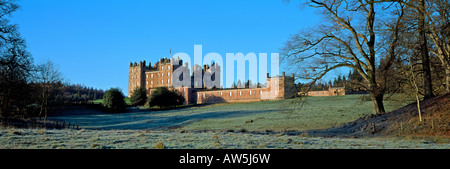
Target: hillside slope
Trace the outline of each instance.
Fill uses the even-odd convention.
[[[379,115],[370,115],[362,117],[357,120],[335,128],[323,130],[312,131],[308,134],[327,136],[361,137],[369,136],[409,136],[432,137],[441,137],[450,138],[450,93],[449,93],[427,100],[420,102],[423,121],[420,123],[416,102],[410,104],[401,108],[385,114]]]

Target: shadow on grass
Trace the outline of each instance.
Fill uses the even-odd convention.
[[[215,111],[213,110],[206,110],[202,112],[204,110],[184,110],[188,107],[184,107],[178,109],[162,111],[137,110],[130,110],[133,112],[117,114],[104,113],[102,114],[91,114],[75,116],[67,116],[51,117],[51,120],[64,120],[73,122],[79,124],[81,128],[90,129],[146,129],[155,130],[176,128],[185,126],[202,120],[220,118],[226,118],[244,116],[252,114],[257,114],[266,113],[280,110],[238,110],[234,111],[220,110]]]
[[[80,128],[91,129],[142,129],[157,130],[181,127],[200,121],[210,119],[214,119],[238,117],[272,112],[283,111],[286,107],[279,105],[278,101],[274,102],[241,103],[214,103],[194,105],[187,105],[178,107],[168,110],[154,110],[136,107],[127,107],[126,113],[106,113],[97,109],[83,108],[67,109],[59,115],[50,117],[49,120],[58,121],[69,121],[80,125]],[[217,97],[214,101],[218,99]]]

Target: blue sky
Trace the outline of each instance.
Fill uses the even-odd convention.
[[[202,45],[204,55],[210,52],[218,52],[225,60],[225,54],[241,52],[245,54],[250,52],[259,53],[277,53],[289,36],[304,28],[313,26],[321,20],[313,8],[299,8],[301,1],[292,1],[288,4],[282,0],[263,1],[257,0],[196,0],[186,1],[166,0],[162,1],[144,0],[20,0],[21,10],[15,13],[11,19],[12,22],[18,24],[22,35],[27,41],[28,48],[37,63],[41,63],[48,59],[58,65],[66,80],[71,83],[78,83],[101,89],[108,89],[112,87],[120,87],[126,96],[128,84],[128,66],[130,62],[136,62],[143,60],[153,63],[163,57],[169,57],[169,48],[173,53],[182,52],[189,54],[193,59],[194,44]],[[281,63],[280,72],[284,71]]]

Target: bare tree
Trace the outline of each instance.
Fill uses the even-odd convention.
[[[417,84],[415,76],[416,76],[414,72],[413,60],[411,56],[409,57],[410,63],[410,72],[412,74],[408,77],[410,77],[409,79],[410,83],[414,86],[415,91],[415,95],[417,107],[418,108],[419,120],[422,121],[422,117],[420,105],[419,93],[419,89]]]
[[[402,4],[412,10],[412,14],[410,20],[415,21],[409,23],[411,28],[416,26],[417,35],[418,39],[414,43],[418,46],[411,46],[411,49],[417,50],[419,55],[418,56],[421,60],[422,67],[421,72],[422,77],[424,99],[434,97],[431,72],[434,67],[431,66],[430,52],[433,55],[438,57],[445,72],[445,76],[446,91],[450,92],[450,57],[449,59],[450,51],[449,39],[450,33],[450,25],[449,18],[450,6],[448,0],[378,0],[385,2],[394,2]],[[427,43],[429,39],[432,43]]]
[[[430,50],[434,55],[438,57],[442,65],[445,70],[445,76],[446,92],[450,92],[450,32],[450,6],[448,0],[430,0],[427,5],[427,20],[429,24],[427,25],[429,30],[427,34],[433,43],[434,45]]]
[[[436,37],[440,37],[436,33],[431,30],[432,33],[426,33],[430,32],[429,23],[432,22],[429,11],[430,6],[426,4],[426,0],[380,0],[387,2],[395,2],[400,3],[410,8],[415,10],[417,14],[416,16],[417,22],[417,30],[419,34],[417,43],[418,45],[417,49],[418,49],[420,55],[422,67],[423,77],[424,99],[428,99],[434,97],[432,81],[431,68],[429,51],[427,35],[431,35],[431,39],[437,47],[436,41],[440,41]],[[429,4],[433,4],[434,1],[437,6],[443,7],[442,12],[448,12],[448,9],[444,9],[449,7],[447,0],[429,0]],[[446,19],[443,19],[448,21],[448,14],[449,13],[440,15],[442,17],[447,17]],[[445,65],[442,66],[446,67]],[[443,55],[440,56],[443,57]]]
[[[37,71],[36,78],[37,82],[40,86],[41,90],[41,106],[39,114],[40,119],[44,113],[44,120],[47,120],[48,114],[48,103],[49,99],[58,88],[58,85],[63,79],[62,75],[55,64],[49,60],[44,63],[40,65],[37,66]]]
[[[397,15],[391,15],[392,11],[397,11],[403,9],[397,4],[393,3],[387,4],[370,0],[321,0],[323,1],[310,0],[307,5],[321,10],[323,17],[327,20],[313,29],[305,30],[291,37],[282,50],[283,59],[288,60],[296,71],[299,77],[303,79],[309,79],[315,82],[329,72],[335,69],[343,67],[348,67],[359,73],[364,80],[363,86],[370,94],[373,105],[373,114],[380,114],[385,113],[383,102],[384,93],[386,88],[383,84],[383,78],[378,77],[377,70],[378,62],[381,57],[377,52],[382,46],[387,44],[378,44],[375,38],[389,28],[381,21],[391,16],[394,21],[394,30],[401,25],[401,12],[397,12]],[[382,70],[386,70],[390,68],[396,54],[386,56],[389,62],[383,66]],[[389,42],[392,51],[395,51],[397,34],[393,34],[394,42]],[[384,19],[377,19],[376,16],[380,16]]]
[[[419,42],[420,48],[419,48],[422,61],[422,65],[424,82],[424,86],[425,92],[424,99],[428,99],[434,97],[432,85],[431,74],[430,61],[429,50],[428,50],[426,34],[425,21],[426,12],[425,5],[425,0],[419,0],[419,3],[417,9],[419,14],[418,19]]]
[[[17,29],[17,25],[9,23],[9,18],[13,13],[19,9],[19,7],[15,2],[15,0],[1,0],[0,3],[0,117],[27,116],[26,106],[31,103],[29,97],[31,92],[27,84],[30,78],[31,73],[33,69],[33,60],[29,52],[27,51],[25,41],[21,36]]]

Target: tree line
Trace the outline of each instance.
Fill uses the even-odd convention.
[[[308,89],[330,71],[343,67],[349,67],[363,79],[358,83],[360,87],[369,92],[373,105],[373,114],[385,114],[383,99],[386,94],[393,93],[400,93],[415,94],[419,103],[419,98],[430,99],[437,95],[449,92],[450,80],[450,47],[449,43],[450,29],[449,17],[450,7],[448,0],[310,0],[303,3],[305,7],[315,8],[323,18],[322,22],[314,27],[301,30],[290,37],[281,50],[280,54],[283,60],[294,64],[290,64],[290,70],[296,73],[298,79],[303,79],[311,81],[304,87]]]
[[[0,1],[0,117],[3,118],[25,118],[35,116],[47,118],[47,114],[49,107],[55,105],[85,102],[90,100],[101,99],[104,93],[102,90],[96,89],[82,85],[65,83],[62,75],[55,64],[50,61],[47,61],[41,64],[35,64],[32,56],[27,50],[26,43],[18,31],[18,25],[10,23],[9,19],[19,8],[15,0],[7,0],[5,1]]]
[[[55,103],[58,104],[74,104],[87,103],[90,101],[98,100],[99,99],[103,99],[103,98],[105,91],[102,89],[98,89],[80,84],[60,83],[57,85],[59,86],[58,91],[53,97],[55,98]]]
[[[355,91],[364,91],[364,89],[359,85],[362,81],[363,79],[362,78],[357,72],[353,71],[348,71],[350,72],[346,75],[339,75],[332,80],[327,81],[329,82],[319,81],[315,82],[317,83],[311,84],[305,84],[299,83],[296,85],[301,87],[299,87],[300,89],[303,85],[310,86],[309,91],[317,91],[328,90],[329,88],[344,87],[348,90]]]

